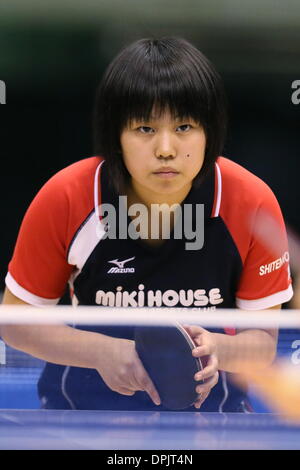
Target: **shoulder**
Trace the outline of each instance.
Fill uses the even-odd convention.
[[[219,215],[224,222],[234,240],[243,261],[246,259],[251,246],[253,247],[254,240],[261,239],[267,239],[270,245],[270,231],[273,231],[277,244],[281,247],[281,240],[285,246],[286,237],[284,222],[279,204],[274,194],[268,185],[262,180],[238,164],[223,157],[217,159],[217,172],[219,175],[219,186],[221,186],[221,198]]]
[[[24,240],[32,237],[33,232],[40,235],[44,241],[46,231],[48,238],[56,239],[66,249],[69,245],[76,231],[87,218],[94,208],[94,182],[97,168],[103,159],[96,157],[92,157],[77,162],[59,171],[48,180],[36,195],[29,207],[22,222],[21,231]]]
[[[259,205],[267,200],[276,200],[276,199],[271,189],[264,181],[242,166],[224,157],[218,157],[217,164],[220,170],[222,189],[222,203],[235,204],[239,206],[248,207],[252,208]]]
[[[257,214],[262,211],[267,212],[276,218],[281,217],[281,211],[276,197],[270,187],[261,179],[240,165],[223,157],[219,157],[217,161],[217,172],[219,175],[219,186],[222,186],[220,191],[221,197],[220,210],[219,215],[231,226],[238,224],[243,226],[243,222],[247,224],[248,228],[252,225]]]
[[[28,303],[35,305],[42,305],[49,301],[44,299],[54,299],[55,303],[62,296],[67,282],[74,267],[68,261],[68,249],[75,233],[94,209],[94,182],[98,167],[103,159],[96,157],[92,157],[77,162],[59,171],[47,181],[37,194],[27,210],[20,228],[12,260],[9,265],[9,273],[7,283],[8,287],[15,295]]]
[[[95,172],[98,166],[103,159],[99,157],[91,157],[76,162],[66,167],[59,171],[48,180],[44,187],[47,189],[58,189],[62,192],[71,194],[81,188],[87,190],[91,186],[93,187],[95,175]]]
[[[67,217],[67,213],[73,213],[77,214],[80,220],[88,212],[92,210],[94,202],[94,183],[96,171],[102,159],[98,157],[91,157],[78,161],[59,171],[50,178],[43,186],[37,194],[32,202],[30,209],[36,208],[37,215],[46,208],[48,213],[52,211],[57,213],[64,213]]]

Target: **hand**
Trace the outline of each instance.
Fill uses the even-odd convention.
[[[135,343],[131,340],[116,338],[105,336],[107,337],[103,337],[104,343],[101,351],[101,355],[97,369],[103,380],[110,389],[124,395],[133,395],[137,391],[145,391],[156,405],[160,405],[160,397],[154,385],[143,366],[135,349]]]
[[[217,384],[219,377],[218,366],[217,349],[213,334],[199,326],[189,325],[184,325],[185,329],[195,343],[196,347],[192,352],[192,356],[199,358],[204,356],[208,356],[208,360],[204,369],[196,373],[194,377],[196,381],[205,380],[205,383],[196,386],[196,390],[199,395],[199,397],[194,404],[195,408],[200,408],[203,402],[205,401],[209,394],[211,389]]]

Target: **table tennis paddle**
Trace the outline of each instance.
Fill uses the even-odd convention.
[[[203,369],[205,357],[200,359],[192,356],[192,350],[196,347],[192,339],[180,324],[175,323],[169,326],[139,326],[135,328],[135,344],[136,350],[147,372],[154,384],[160,396],[162,405],[171,410],[178,410],[187,408],[192,405],[199,397],[195,389],[197,385],[203,383],[203,381],[196,382],[194,378],[195,373]]]

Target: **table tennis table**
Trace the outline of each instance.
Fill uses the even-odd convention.
[[[0,411],[0,449],[55,450],[91,450],[110,449],[121,450],[130,449],[139,450],[168,449],[211,450],[260,449],[266,450],[279,449],[300,449],[300,425],[292,425],[276,415],[268,413],[234,413],[230,414],[191,412],[94,411],[68,410],[22,410],[9,409]]]

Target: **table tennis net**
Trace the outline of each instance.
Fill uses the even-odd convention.
[[[163,327],[177,325],[196,325],[215,334],[225,334],[242,338],[238,348],[241,374],[237,375],[247,381],[250,401],[255,412],[287,413],[300,421],[300,369],[300,310],[293,310],[250,312],[232,309],[222,309],[215,311],[203,311],[180,308],[125,308],[103,307],[77,307],[61,306],[44,308],[0,306],[0,330],[7,325],[43,325],[67,325],[74,328],[99,331],[118,338],[124,330],[130,337],[136,326]],[[45,361],[10,346],[0,338],[0,409],[37,409],[41,407],[37,391],[37,384],[45,366]],[[278,329],[278,339],[275,356],[271,364],[258,371],[256,366],[265,353],[265,345],[253,336],[248,338],[240,333],[243,330],[275,330]],[[237,356],[237,341],[226,352],[229,359]],[[281,407],[279,403],[288,403],[288,410]],[[273,395],[277,389],[277,396]]]

